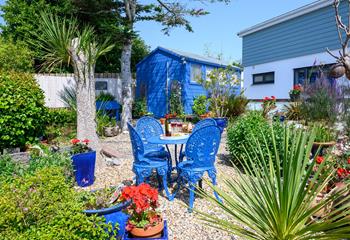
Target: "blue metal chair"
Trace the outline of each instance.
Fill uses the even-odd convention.
[[[135,129],[139,134],[140,135],[144,145],[144,150],[148,156],[157,157],[168,157],[168,153],[162,145],[154,144],[147,142],[147,139],[154,136],[158,136],[164,133],[163,129],[161,125],[156,119],[151,117],[146,116],[141,118],[137,121]]]
[[[207,126],[217,126],[217,125],[216,121],[212,118],[207,118],[205,119],[204,119],[195,124],[194,128],[192,132],[198,131],[197,130]]]
[[[182,185],[188,183],[189,185],[190,195],[189,212],[191,212],[193,207],[195,194],[194,192],[195,186],[202,178],[206,171],[214,186],[216,183],[216,169],[214,165],[217,152],[219,148],[221,137],[220,129],[216,126],[208,126],[200,129],[192,133],[187,142],[185,151],[186,161],[179,163],[178,168],[179,175],[178,180],[178,189]],[[216,192],[214,192],[216,198],[220,201],[220,200]]]
[[[212,118],[208,118],[204,119],[195,124],[194,129],[193,128],[192,133],[202,128],[209,126],[217,126],[217,125],[216,121]],[[180,152],[179,161],[182,162],[185,155],[185,153],[181,151]]]
[[[169,192],[167,187],[167,183],[168,163],[166,158],[162,158],[150,157],[145,154],[144,145],[140,135],[138,133],[132,126],[132,125],[128,123],[128,127],[132,146],[133,156],[134,156],[133,171],[136,175],[136,182],[138,186],[141,183],[146,181],[151,175],[153,170],[156,169],[159,185],[160,191],[162,185],[165,190],[166,194],[169,200],[173,200],[173,196]]]

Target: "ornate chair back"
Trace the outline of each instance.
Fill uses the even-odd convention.
[[[128,123],[128,126],[129,132],[132,148],[134,159],[135,163],[138,163],[140,161],[139,156],[142,156],[144,153],[144,148],[142,140],[139,134],[138,133],[130,123]]]
[[[193,130],[193,132],[194,132],[204,127],[209,126],[216,126],[217,124],[215,120],[211,118],[207,118],[205,119],[204,119],[195,124],[195,126]]]
[[[164,133],[161,125],[156,119],[151,117],[146,116],[139,119],[136,124],[136,130],[139,134],[141,137],[143,142],[147,148],[147,149],[152,148],[156,148],[159,146],[156,144],[151,144],[147,142],[147,139],[154,136],[158,136]]]
[[[193,161],[192,168],[203,168],[214,167],[215,158],[219,148],[221,137],[220,129],[216,126],[208,126],[199,129],[191,134],[186,144],[185,154],[188,161]]]

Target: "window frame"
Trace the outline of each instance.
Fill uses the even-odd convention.
[[[95,90],[98,91],[108,91],[108,81],[104,80],[97,80],[99,81],[95,81]],[[106,87],[105,89],[98,89],[98,85],[102,86],[102,85]]]
[[[275,82],[275,72],[273,71],[271,72],[267,72],[254,74],[252,75],[253,81],[252,85],[270,84],[274,84]],[[265,81],[265,76],[267,75],[271,75],[269,74],[273,74],[273,78],[272,82],[271,80],[269,81]],[[261,76],[263,77],[263,81],[261,82],[256,82],[255,79],[257,76]]]
[[[199,85],[199,82],[198,84],[197,79],[193,79],[192,76],[193,70],[193,66],[199,66],[200,68],[200,75],[201,79],[203,76],[203,72],[202,65],[198,63],[191,63],[190,66],[190,82],[191,84],[195,84]]]

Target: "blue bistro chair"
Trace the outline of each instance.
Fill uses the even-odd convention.
[[[178,164],[178,170],[179,174],[178,181],[178,189],[182,185],[188,183],[189,185],[190,195],[189,212],[191,212],[193,207],[195,194],[195,185],[200,182],[204,174],[206,171],[214,186],[216,183],[216,169],[214,165],[217,152],[219,148],[221,137],[220,129],[216,126],[209,126],[199,129],[192,133],[188,140],[186,145],[185,154],[186,160]],[[220,202],[220,200],[216,192],[214,191],[215,196]]]
[[[154,157],[158,157],[162,158],[165,157],[169,158],[168,153],[162,145],[154,144],[147,142],[147,139],[151,137],[158,136],[162,134],[164,134],[163,129],[161,125],[156,119],[151,117],[146,116],[141,118],[137,121],[135,129],[141,137],[144,146],[144,150],[147,155],[150,156]]]
[[[216,121],[212,118],[207,118],[205,119],[204,119],[195,124],[194,128],[192,132],[198,131],[197,130],[207,126],[217,126],[217,125]]]
[[[147,156],[145,153],[144,146],[142,139],[138,132],[133,128],[131,124],[128,123],[128,127],[132,146],[133,156],[134,156],[133,171],[136,175],[136,184],[138,185],[143,182],[147,181],[151,175],[154,169],[156,170],[158,178],[159,186],[159,191],[163,187],[169,200],[173,200],[173,196],[169,192],[167,187],[167,183],[168,163],[166,158],[159,158]]]
[[[192,133],[204,127],[211,126],[217,126],[217,125],[216,121],[212,118],[208,118],[204,119],[195,124],[194,129],[193,128]],[[185,154],[184,152],[180,152],[180,154],[179,158],[180,162],[183,161],[184,156],[185,158]]]

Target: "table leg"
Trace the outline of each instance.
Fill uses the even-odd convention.
[[[175,144],[175,154],[174,152],[175,159],[176,169],[178,167],[178,163],[177,152],[177,144]]]
[[[171,178],[172,166],[172,158],[170,150],[168,145],[167,144],[165,145],[169,155],[168,164],[168,177]]]

